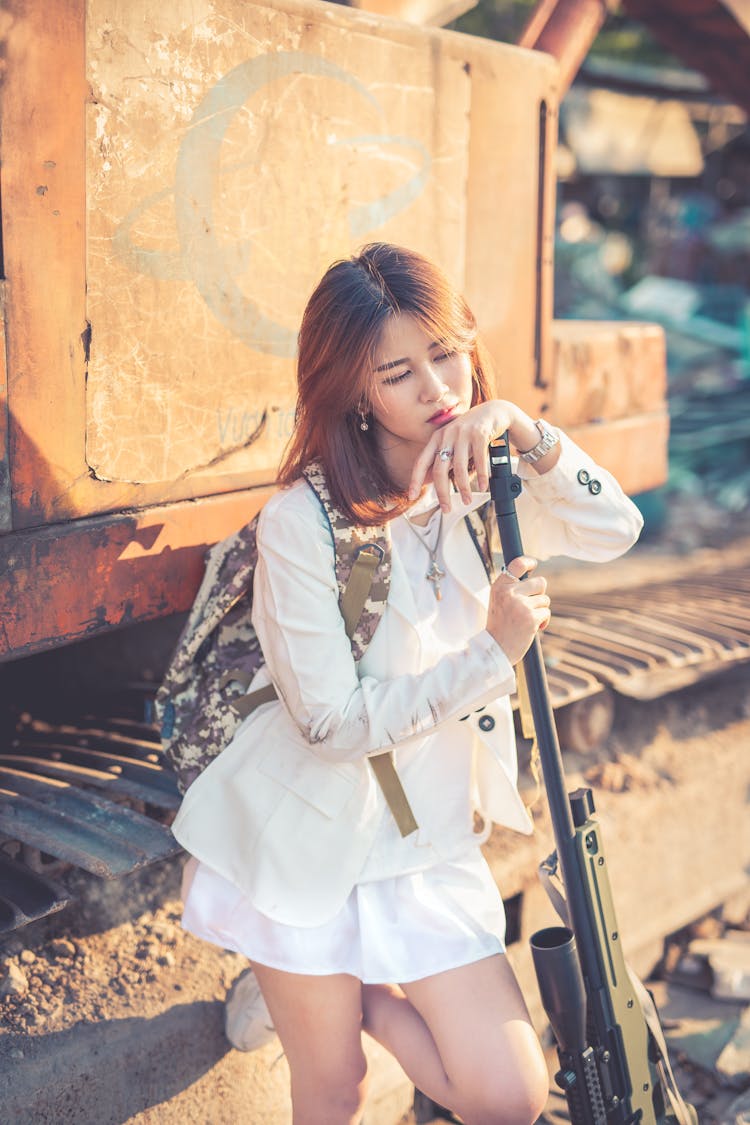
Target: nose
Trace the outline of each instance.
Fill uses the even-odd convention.
[[[426,363],[421,383],[420,394],[422,401],[427,403],[439,401],[444,395],[448,389],[447,385],[440,375],[435,366],[431,363]]]

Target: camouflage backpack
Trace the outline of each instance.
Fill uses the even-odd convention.
[[[257,515],[250,523],[215,545],[207,554],[204,577],[155,699],[155,712],[160,722],[163,752],[176,773],[182,793],[231,740],[242,720],[258,706],[278,696],[272,684],[248,694],[248,686],[265,661],[251,620],[253,576],[257,559]],[[361,659],[384,612],[390,584],[391,566],[390,534],[387,526],[369,527],[353,525],[331,502],[321,465],[312,462],[303,473],[325,511],[332,534],[340,606],[355,661]],[[368,758],[403,836],[417,827],[394,767],[392,752]],[[489,575],[491,566],[487,536],[481,514],[471,513],[466,522]]]

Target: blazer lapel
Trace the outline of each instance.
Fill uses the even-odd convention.
[[[388,601],[388,606],[400,614],[412,629],[416,632],[414,624],[417,618],[417,607],[408,578],[402,562],[396,550],[392,551],[392,561],[391,582]]]
[[[470,504],[464,504],[454,494],[452,511],[444,517],[444,533],[443,552],[447,568],[451,574],[465,590],[486,608],[489,596],[489,588],[487,574],[482,560],[464,521],[465,514],[478,508],[490,498],[488,493],[473,492]]]
[[[488,602],[488,579],[482,560],[464,522],[465,515],[479,507],[489,498],[489,493],[474,492],[470,504],[463,504],[457,494],[453,495],[451,511],[444,516],[443,529],[443,554],[447,569],[455,580],[486,609]],[[406,572],[395,548],[392,557],[391,585],[387,605],[400,614],[413,630],[417,616],[417,607]]]

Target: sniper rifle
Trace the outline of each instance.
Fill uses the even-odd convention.
[[[612,898],[600,826],[594,816],[593,794],[589,788],[578,789],[568,797],[540,642],[537,636],[523,660],[523,670],[549,805],[565,898],[558,907],[567,925],[542,929],[531,937],[532,956],[544,1008],[556,1039],[560,1068],[555,1080],[566,1096],[572,1125],[699,1125],[694,1108],[683,1101],[676,1088],[652,997],[626,966]],[[514,502],[521,490],[521,479],[513,473],[507,433],[489,444],[490,484],[504,558],[508,561],[524,554]]]

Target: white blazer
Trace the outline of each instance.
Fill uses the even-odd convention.
[[[267,663],[258,674],[251,690],[272,680],[280,696],[245,719],[232,742],[189,788],[172,827],[184,848],[244,891],[255,907],[277,921],[299,926],[323,924],[340,909],[363,869],[383,814],[383,798],[366,757],[389,749],[410,759],[423,748],[418,775],[403,782],[423,834],[447,856],[461,830],[441,819],[441,798],[456,772],[468,769],[466,756],[452,753],[451,731],[473,729],[471,764],[478,810],[489,819],[528,834],[531,823],[516,788],[517,764],[509,695],[515,687],[514,672],[501,649],[483,627],[490,590],[484,568],[462,517],[488,497],[477,492],[466,506],[456,496],[443,524],[443,552],[447,573],[463,586],[477,608],[476,629],[464,648],[423,667],[419,626],[411,588],[394,545],[388,605],[360,665],[354,663],[338,604],[331,533],[318,500],[303,480],[274,495],[263,510],[258,531],[259,559],[254,581],[253,618]],[[642,524],[640,514],[610,476],[562,434],[562,451],[557,466],[542,477],[522,462],[517,471],[526,479],[518,507],[525,552],[540,559],[559,554],[601,562],[618,556],[635,542]]]

